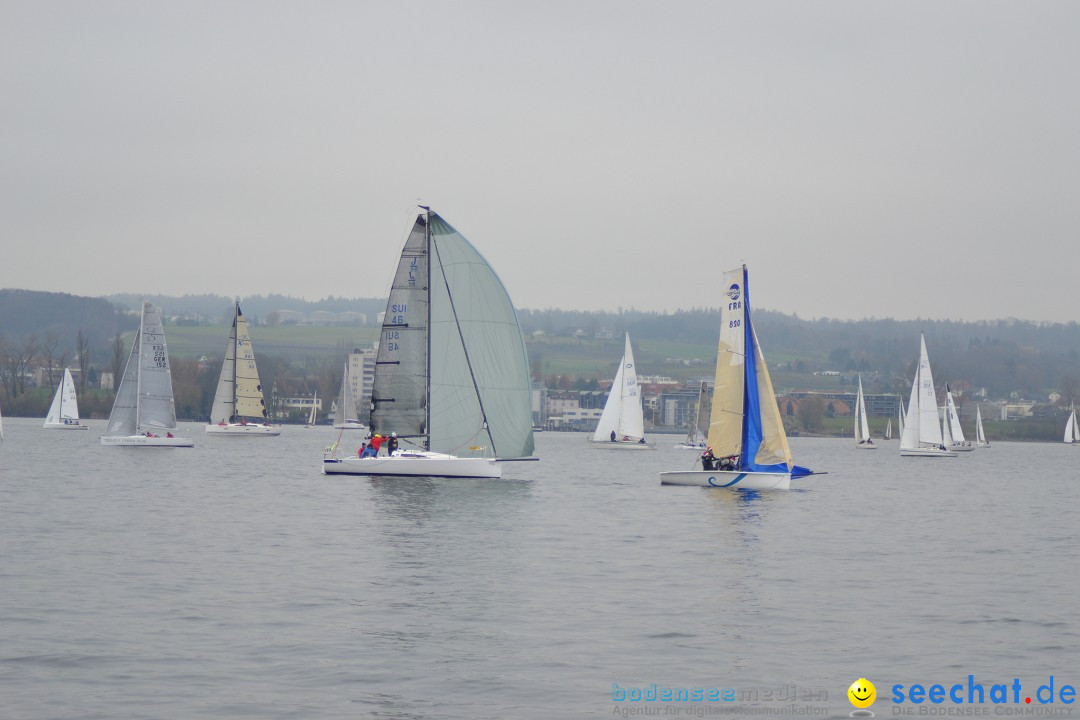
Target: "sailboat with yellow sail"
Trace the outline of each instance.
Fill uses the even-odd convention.
[[[727,301],[721,311],[721,325],[708,444],[717,460],[715,467],[709,455],[703,455],[702,470],[660,472],[661,485],[682,485],[753,490],[788,490],[792,479],[814,474],[809,469],[794,464],[764,356],[751,320],[747,270],[746,265],[723,274],[723,284]]]

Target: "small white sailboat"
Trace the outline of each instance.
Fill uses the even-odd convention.
[[[948,383],[946,383],[946,404],[945,411],[948,419],[949,437],[952,441],[946,440],[943,444],[950,449],[959,452],[969,452],[976,449],[975,444],[966,440],[958,416],[956,408]]]
[[[904,419],[906,412],[902,398],[900,398],[898,410],[898,437],[902,437],[904,432]]]
[[[1066,424],[1064,436],[1064,442],[1069,444],[1080,445],[1080,425],[1078,425],[1075,406],[1071,404],[1070,409],[1070,415]]]
[[[723,274],[723,286],[728,300],[722,309],[720,335],[708,443],[719,460],[720,468],[684,471],[660,472],[661,485],[682,485],[752,490],[788,490],[792,479],[813,474],[808,468],[794,465],[766,363],[751,318],[746,265]]]
[[[892,427],[891,418],[887,421],[887,425],[883,437],[884,440],[892,440]]]
[[[640,392],[629,334],[626,332],[624,351],[600,419],[591,441],[592,447],[604,449],[655,449],[644,440],[644,423]]]
[[[402,251],[389,296],[378,349],[371,403],[371,432],[388,435],[395,431],[402,447],[388,457],[338,457],[339,440],[324,458],[324,473],[401,477],[500,478],[504,461],[532,459],[533,444],[530,378],[526,351],[516,312],[503,284],[487,261],[459,232],[423,205]]]
[[[856,443],[856,448],[866,450],[876,450],[878,446],[873,443],[869,430],[862,383],[860,373],[858,381],[858,389],[856,401],[856,415],[854,425],[854,432]]]
[[[43,425],[44,429],[57,429],[86,430],[89,426],[80,424],[76,392],[70,370],[65,368],[63,377],[55,395]]]
[[[934,386],[924,336],[921,335],[919,364],[913,382],[900,442],[900,452],[901,456],[920,457],[957,457],[957,452],[947,449],[943,442],[942,426],[939,422],[939,414]]]
[[[336,408],[334,426],[337,429],[360,430],[366,433],[370,428],[359,420],[356,406],[355,397],[352,391],[352,384],[349,369],[349,363],[345,362],[342,379],[342,383]]]
[[[312,400],[312,405],[307,423],[304,427],[308,428],[312,428],[316,426],[316,422],[318,405],[317,389]]]
[[[674,445],[676,449],[704,450],[707,446],[706,439],[708,431],[709,418],[711,413],[709,392],[707,382],[702,381],[700,385],[694,421],[689,426],[687,438],[682,443]]]
[[[980,405],[977,402],[976,421],[976,443],[977,447],[984,448],[989,447],[990,443],[986,440],[981,413]]]
[[[281,431],[269,423],[248,326],[237,301],[234,305],[234,316],[210,417],[210,423],[205,427],[207,434],[223,434],[235,437],[244,436],[277,436]]]
[[[142,304],[140,326],[134,338],[122,379],[118,389],[105,434],[100,439],[102,445],[115,446],[163,447],[194,447],[192,439],[173,436],[177,427],[168,352],[163,329],[160,310],[145,300]]]

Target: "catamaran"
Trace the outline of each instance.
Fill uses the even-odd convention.
[[[877,449],[877,445],[874,444],[870,435],[867,418],[861,375],[859,375],[858,384],[858,391],[856,401],[856,415],[854,425],[854,432],[857,449],[862,449],[866,450]]]
[[[205,432],[212,434],[226,434],[232,436],[277,436],[281,431],[267,422],[267,413],[247,322],[237,301],[234,305],[234,316],[209,422]]]
[[[724,274],[723,283],[728,300],[721,311],[721,326],[708,443],[721,464],[718,469],[660,472],[661,485],[684,485],[753,490],[789,490],[791,479],[813,474],[808,468],[794,465],[764,356],[751,319],[747,270],[745,265]]]
[[[192,439],[173,436],[177,428],[168,352],[164,334],[160,310],[147,301],[143,301],[139,329],[135,335],[110,416],[105,435],[100,438],[101,445],[153,447],[194,447]]]
[[[949,438],[951,442],[947,440],[943,442],[946,447],[957,452],[970,452],[977,448],[974,443],[966,440],[959,419],[955,404],[948,383],[946,383],[946,403],[945,410],[948,421]]]
[[[1066,424],[1064,436],[1064,442],[1069,444],[1080,445],[1080,425],[1078,425],[1075,407],[1072,403],[1070,406],[1070,415]]]
[[[645,442],[643,411],[635,364],[629,334],[626,332],[624,351],[600,419],[591,441],[593,447],[605,449],[655,449]]]
[[[700,385],[694,421],[690,424],[687,437],[682,443],[675,445],[675,449],[690,449],[699,451],[705,449],[708,430],[710,411],[710,397],[707,382],[702,381]]]
[[[87,430],[88,426],[80,424],[76,392],[70,370],[65,367],[63,377],[55,395],[43,425],[44,429],[58,429]]]
[[[371,405],[371,432],[388,435],[395,431],[402,446],[391,455],[363,458],[339,456],[341,436],[324,457],[324,473],[378,476],[501,478],[503,461],[530,459],[533,447],[530,378],[527,355],[517,316],[506,289],[487,261],[454,227],[423,205],[403,248],[389,296],[377,354]]]
[[[900,442],[900,452],[901,456],[926,457],[957,457],[957,452],[947,449],[943,442],[942,427],[939,423],[939,416],[935,390],[924,337],[921,334],[919,364],[913,382]]]
[[[976,446],[982,448],[989,447],[990,443],[986,440],[980,408],[979,404],[977,402],[976,423]]]

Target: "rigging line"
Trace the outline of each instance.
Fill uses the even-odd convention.
[[[448,297],[465,358],[477,399],[485,429],[491,443],[493,455],[498,455],[494,440],[491,434],[483,402],[471,363],[455,305],[437,243],[432,234],[431,244],[439,261],[440,271],[447,291]],[[430,232],[430,221],[429,223],[429,234]]]

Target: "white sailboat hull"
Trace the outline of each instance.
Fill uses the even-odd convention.
[[[501,467],[494,458],[462,458],[440,453],[418,452],[406,452],[387,457],[361,458],[350,457],[342,459],[324,458],[323,469],[324,474],[342,474],[378,477],[436,477],[459,478],[482,478],[497,479],[501,478]]]
[[[953,451],[927,447],[928,448],[901,448],[899,452],[901,456],[910,457],[957,457],[957,453]]]
[[[207,425],[205,429],[208,434],[221,434],[233,436],[275,436],[280,435],[280,429],[274,426],[257,423],[240,424],[238,423],[232,423],[223,425],[219,424]]]
[[[705,450],[707,446],[703,444],[699,445],[693,444],[682,443],[674,445],[674,449],[695,450]]]
[[[790,473],[774,472],[716,471],[673,471],[659,473],[661,485],[673,485],[752,490],[790,490]]]
[[[965,443],[961,444],[957,443],[949,446],[949,450],[956,452],[970,452],[976,449],[977,445],[972,443]]]
[[[43,425],[43,429],[77,430],[88,430],[90,426],[79,424],[77,421],[69,424],[45,422]]]
[[[655,450],[654,446],[647,443],[618,441],[614,442],[608,441],[594,441],[590,440],[590,444],[593,448],[613,450]]]
[[[194,443],[190,438],[175,437],[171,438],[165,437],[148,437],[144,435],[136,435],[132,436],[101,436],[100,441],[102,445],[111,446],[154,447],[194,447]]]
[[[343,424],[338,424],[336,423],[332,426],[336,429],[349,430],[357,430],[367,432],[369,427],[359,422],[347,421]]]
[[[857,443],[855,448],[862,450],[874,450],[878,449],[878,445],[867,443]]]

